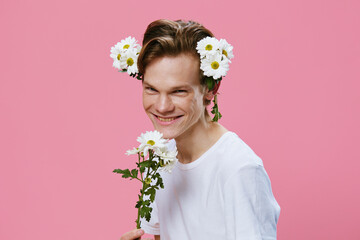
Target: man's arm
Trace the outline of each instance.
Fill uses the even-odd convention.
[[[272,240],[276,240],[277,224],[280,211],[280,208],[273,195],[270,180],[263,166],[255,164],[249,164],[238,169],[233,175],[229,177],[223,188],[223,192],[225,211],[226,233],[229,239],[254,239],[260,236],[265,239]]]

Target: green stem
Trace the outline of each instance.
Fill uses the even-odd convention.
[[[138,209],[138,213],[136,222],[137,224],[137,229],[140,229],[140,222],[141,224],[140,219],[140,213],[141,205]],[[145,188],[145,184],[146,183],[142,182],[143,186],[142,187],[141,195],[139,200],[143,201],[144,190]]]
[[[138,153],[138,158],[139,168],[138,166],[139,170],[141,179],[141,181],[143,181],[142,172],[141,174],[140,167],[140,161],[141,163],[140,158],[140,153]]]
[[[142,202],[143,202],[143,199],[145,187],[145,182],[143,178],[142,174],[140,171],[141,180],[137,178],[139,180],[142,182],[142,188],[140,198],[139,200]],[[148,178],[148,176],[153,174],[156,173],[156,172],[160,166],[160,163],[158,163],[156,169],[153,171],[150,170],[151,167],[148,167],[146,173],[146,178],[144,179]],[[136,222],[137,224],[137,229],[140,229],[140,222],[141,224],[140,217],[140,213],[141,205],[138,209],[138,214]],[[151,161],[153,158],[153,154],[150,150],[149,152],[149,160]],[[140,154],[139,156],[139,167],[140,165]],[[143,159],[144,162],[144,157],[142,157]]]
[[[215,122],[216,122],[222,117],[218,109],[217,96],[217,95],[216,93],[213,100],[214,106],[212,108],[211,114],[212,112],[214,115],[213,119],[211,120]]]
[[[139,200],[141,200],[142,202],[143,199],[144,185],[145,187],[142,174],[140,170],[140,161],[141,163],[140,157],[140,153],[138,153],[138,157],[139,169],[141,180],[138,178],[136,178],[142,182],[142,188],[141,195]],[[138,213],[136,222],[137,226],[137,229],[140,229],[140,211],[141,205],[138,209]]]

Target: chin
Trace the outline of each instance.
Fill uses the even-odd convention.
[[[168,131],[162,128],[155,128],[156,130],[163,134],[163,138],[168,139],[172,139],[176,137],[176,133],[175,135],[172,131]]]
[[[167,129],[163,127],[160,127],[154,124],[154,126],[153,124],[155,130],[163,134],[163,138],[168,139],[173,139],[177,137],[179,135],[171,129]]]

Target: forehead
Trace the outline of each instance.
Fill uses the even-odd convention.
[[[144,84],[149,84],[153,86],[160,87],[176,87],[179,85],[197,86],[200,85],[200,63],[199,58],[191,54],[182,54],[175,56],[166,56],[157,58],[150,62],[146,68],[144,75]]]

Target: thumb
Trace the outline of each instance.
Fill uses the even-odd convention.
[[[133,232],[133,236],[132,236],[135,240],[135,238],[139,238],[144,234],[144,230],[140,229],[134,229]]]
[[[145,232],[141,229],[133,229],[133,230],[125,234],[121,237],[121,240],[131,240],[140,239],[140,238],[144,233]]]

